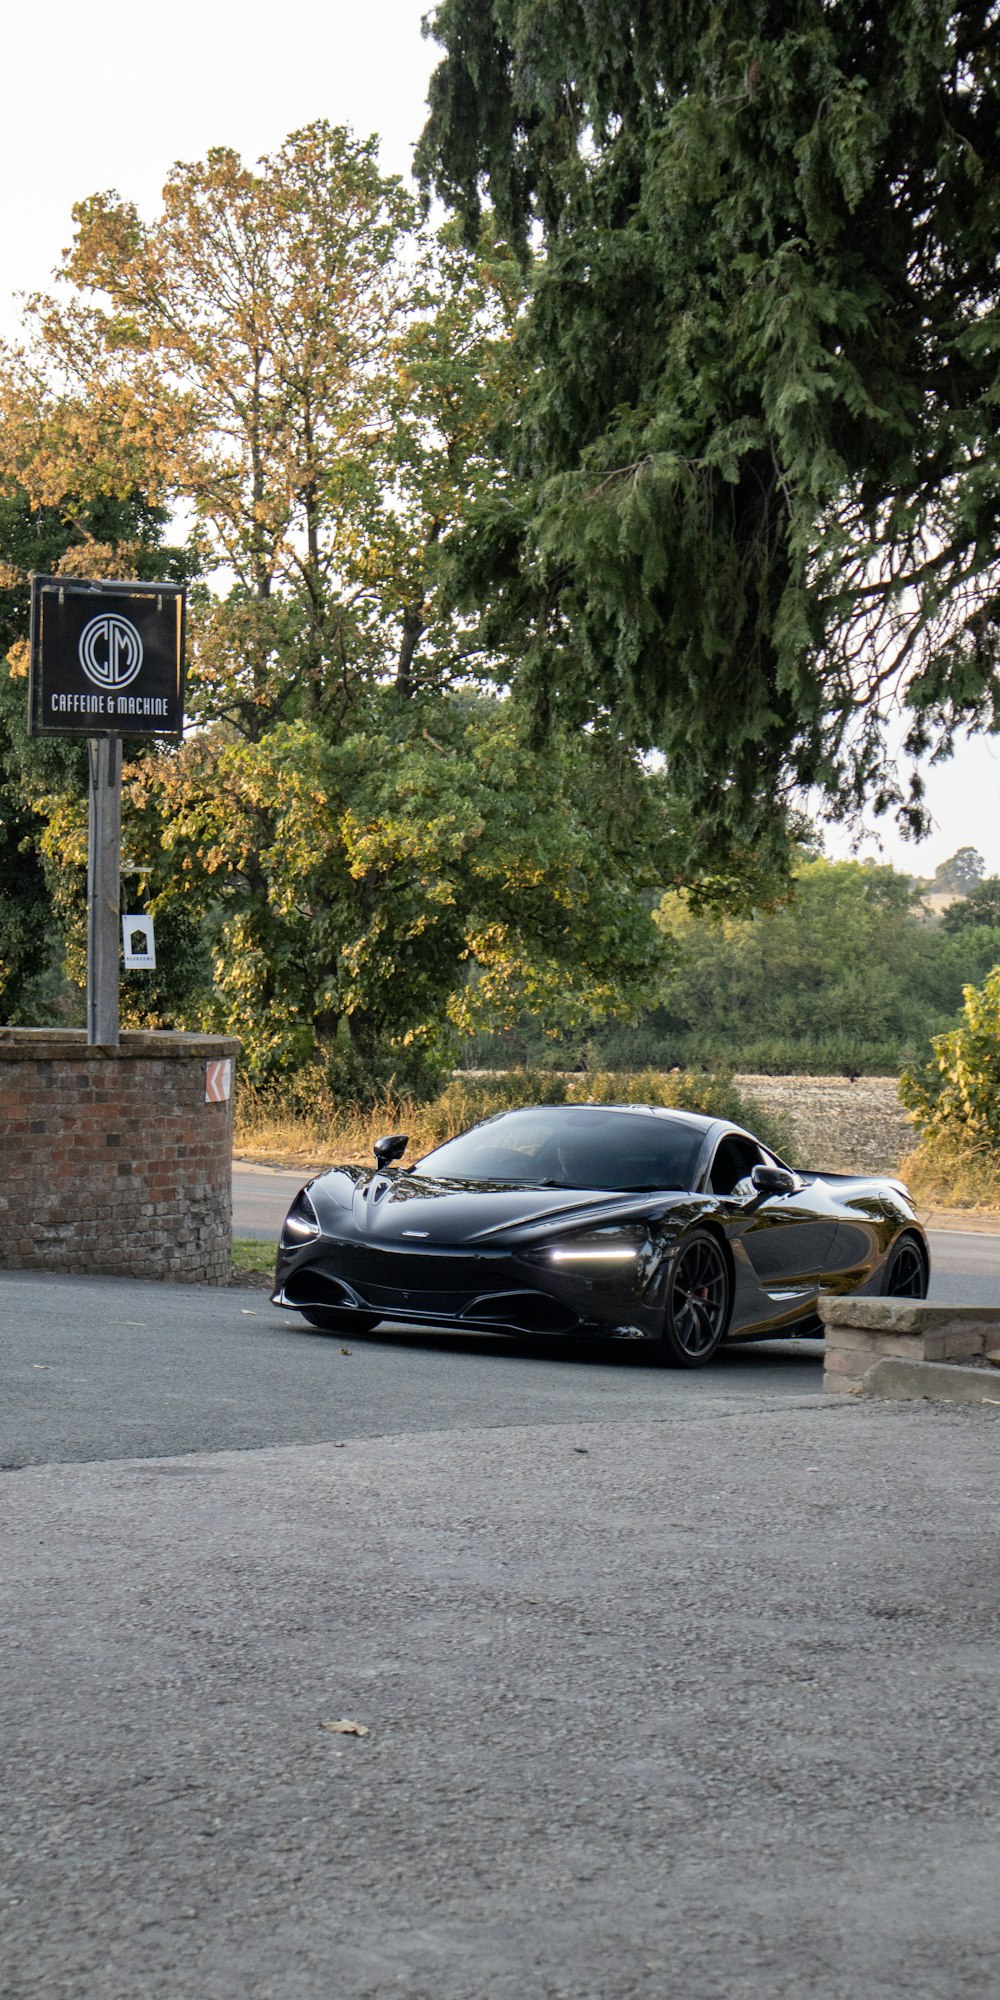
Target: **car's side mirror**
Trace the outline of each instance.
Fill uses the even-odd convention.
[[[383,1170],[391,1163],[402,1156],[409,1142],[409,1135],[401,1134],[385,1135],[375,1142],[374,1151],[378,1170]]]
[[[789,1170],[778,1166],[761,1164],[753,1167],[750,1178],[753,1187],[760,1199],[794,1193],[799,1185],[796,1175]]]

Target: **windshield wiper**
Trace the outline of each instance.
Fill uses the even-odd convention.
[[[656,1183],[636,1184],[617,1190],[623,1193],[666,1192],[680,1191],[678,1184],[668,1184],[657,1182]]]

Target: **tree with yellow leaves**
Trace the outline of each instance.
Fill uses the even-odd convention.
[[[0,472],[37,506],[62,511],[73,530],[63,564],[130,570],[148,554],[125,538],[97,546],[94,501],[182,509],[207,582],[192,603],[191,734],[178,752],[162,745],[132,760],[126,775],[125,849],[140,900],[189,941],[192,920],[213,960],[213,978],[172,1016],[237,1030],[257,1077],[320,1055],[354,1091],[395,1076],[412,1084],[448,1055],[456,1034],[525,1011],[573,1028],[648,1002],[665,946],[650,919],[651,891],[675,878],[678,857],[664,790],[607,727],[532,750],[522,715],[502,691],[509,663],[489,657],[441,588],[457,533],[476,499],[497,484],[496,433],[517,402],[514,329],[524,290],[517,262],[495,243],[474,253],[423,233],[402,184],[379,173],[373,143],[322,123],[301,130],[253,170],[226,148],[171,172],[154,222],[111,193],[81,203],[62,275],[69,295],[33,303],[33,339],[0,370]]]

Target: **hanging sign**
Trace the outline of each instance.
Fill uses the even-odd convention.
[[[153,919],[145,915],[123,915],[122,920],[123,946],[123,961],[126,969],[143,969],[156,970],[156,961]]]
[[[169,584],[87,581],[35,575],[31,585],[31,648],[29,690],[29,735],[63,735],[94,737],[111,734],[180,736],[183,727],[185,588]]]

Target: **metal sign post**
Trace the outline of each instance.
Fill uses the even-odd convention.
[[[185,589],[174,584],[32,577],[28,734],[89,738],[88,944],[87,1034],[89,1044],[112,1045],[119,1041],[120,868],[122,735],[180,737],[183,729]]]
[[[89,740],[88,899],[87,1001],[87,1043],[114,1046],[119,1042],[119,1002],[121,795],[122,744],[119,736],[96,737]]]

